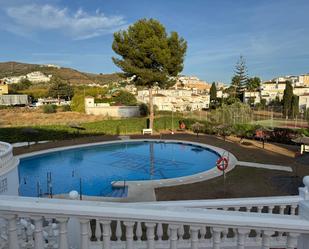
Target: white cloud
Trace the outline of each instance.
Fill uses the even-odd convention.
[[[19,7],[15,6],[6,8],[5,12],[12,22],[11,26],[19,27],[14,30],[25,30],[31,32],[49,30],[53,30],[60,31],[67,35],[69,35],[74,39],[86,39],[94,37],[113,32],[125,26],[126,22],[122,16],[107,16],[98,10],[92,15],[79,8],[76,12],[72,12],[65,8],[60,8],[47,4],[44,5],[34,4],[24,5]]]

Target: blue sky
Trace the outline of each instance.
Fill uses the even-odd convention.
[[[111,48],[113,32],[126,27],[141,18],[156,18],[166,26],[168,31],[176,31],[188,41],[188,47],[183,74],[195,75],[206,81],[222,81],[228,84],[233,74],[234,65],[241,54],[246,58],[249,76],[260,76],[264,81],[279,75],[309,73],[309,0],[220,0],[216,1],[200,0],[117,0],[9,0],[0,0],[0,61],[19,61],[33,63],[54,63],[66,67],[72,67],[82,71],[101,73],[108,73],[119,71],[113,64],[111,58],[114,54]]]

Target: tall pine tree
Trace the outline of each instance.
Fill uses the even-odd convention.
[[[149,128],[153,128],[154,114],[152,90],[154,86],[158,86],[161,88],[167,88],[173,85],[178,74],[182,71],[183,67],[184,58],[186,51],[187,45],[186,41],[175,32],[167,33],[165,28],[159,21],[152,19],[141,19],[124,30],[114,33],[114,40],[112,46],[112,48],[119,57],[112,57],[113,61],[124,73],[124,77],[132,77],[135,85],[148,88],[149,92],[149,121]]]
[[[291,110],[293,94],[293,88],[291,82],[287,81],[286,83],[286,87],[285,88],[282,103],[283,101],[283,116],[284,114],[287,119],[290,113],[291,115]]]
[[[215,82],[213,82],[210,89],[210,102],[212,103],[216,103],[217,99],[217,90]]]
[[[248,77],[247,74],[247,68],[245,60],[243,56],[240,56],[240,57],[236,64],[233,78],[232,79],[232,85],[235,87],[237,94],[241,94],[244,90],[246,86]]]
[[[299,113],[299,97],[297,95],[293,95],[291,101],[290,117],[292,118],[296,118],[296,117]]]

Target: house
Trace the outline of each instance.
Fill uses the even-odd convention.
[[[207,94],[196,94],[194,90],[176,89],[157,89],[153,91],[153,103],[159,110],[164,111],[192,111],[197,110],[208,109],[210,104],[210,96]],[[149,103],[149,90],[142,90],[138,91],[137,100],[144,103]]]
[[[245,92],[244,93],[243,98],[243,102],[251,105],[255,105],[261,102],[261,93],[258,91],[247,91]]]
[[[7,94],[8,94],[8,86],[5,81],[0,80],[0,95]]]
[[[102,115],[110,117],[116,117],[120,118],[135,117],[140,116],[140,113],[139,106],[112,106],[111,107],[109,103],[95,103],[95,101],[94,97],[89,96],[85,98],[85,110],[86,114],[98,115]]]
[[[309,108],[309,93],[301,95],[299,97],[299,108],[301,112],[302,110],[302,112]]]
[[[35,72],[28,73],[26,76],[26,78],[30,81],[34,83],[45,82],[49,82],[51,79],[52,75],[50,75],[46,76],[46,75],[39,71],[35,71]]]

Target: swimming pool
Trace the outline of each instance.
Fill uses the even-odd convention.
[[[213,168],[216,164],[219,154],[213,150],[200,146],[185,143],[150,141],[132,141],[128,142],[121,142],[70,149],[57,151],[21,159],[19,170],[20,185],[19,190],[21,196],[37,196],[41,194],[52,192],[54,194],[66,194],[73,190],[79,191],[81,186],[83,195],[94,196],[107,196],[113,189],[111,183],[114,181],[125,181],[152,180],[176,178],[196,174]]]

